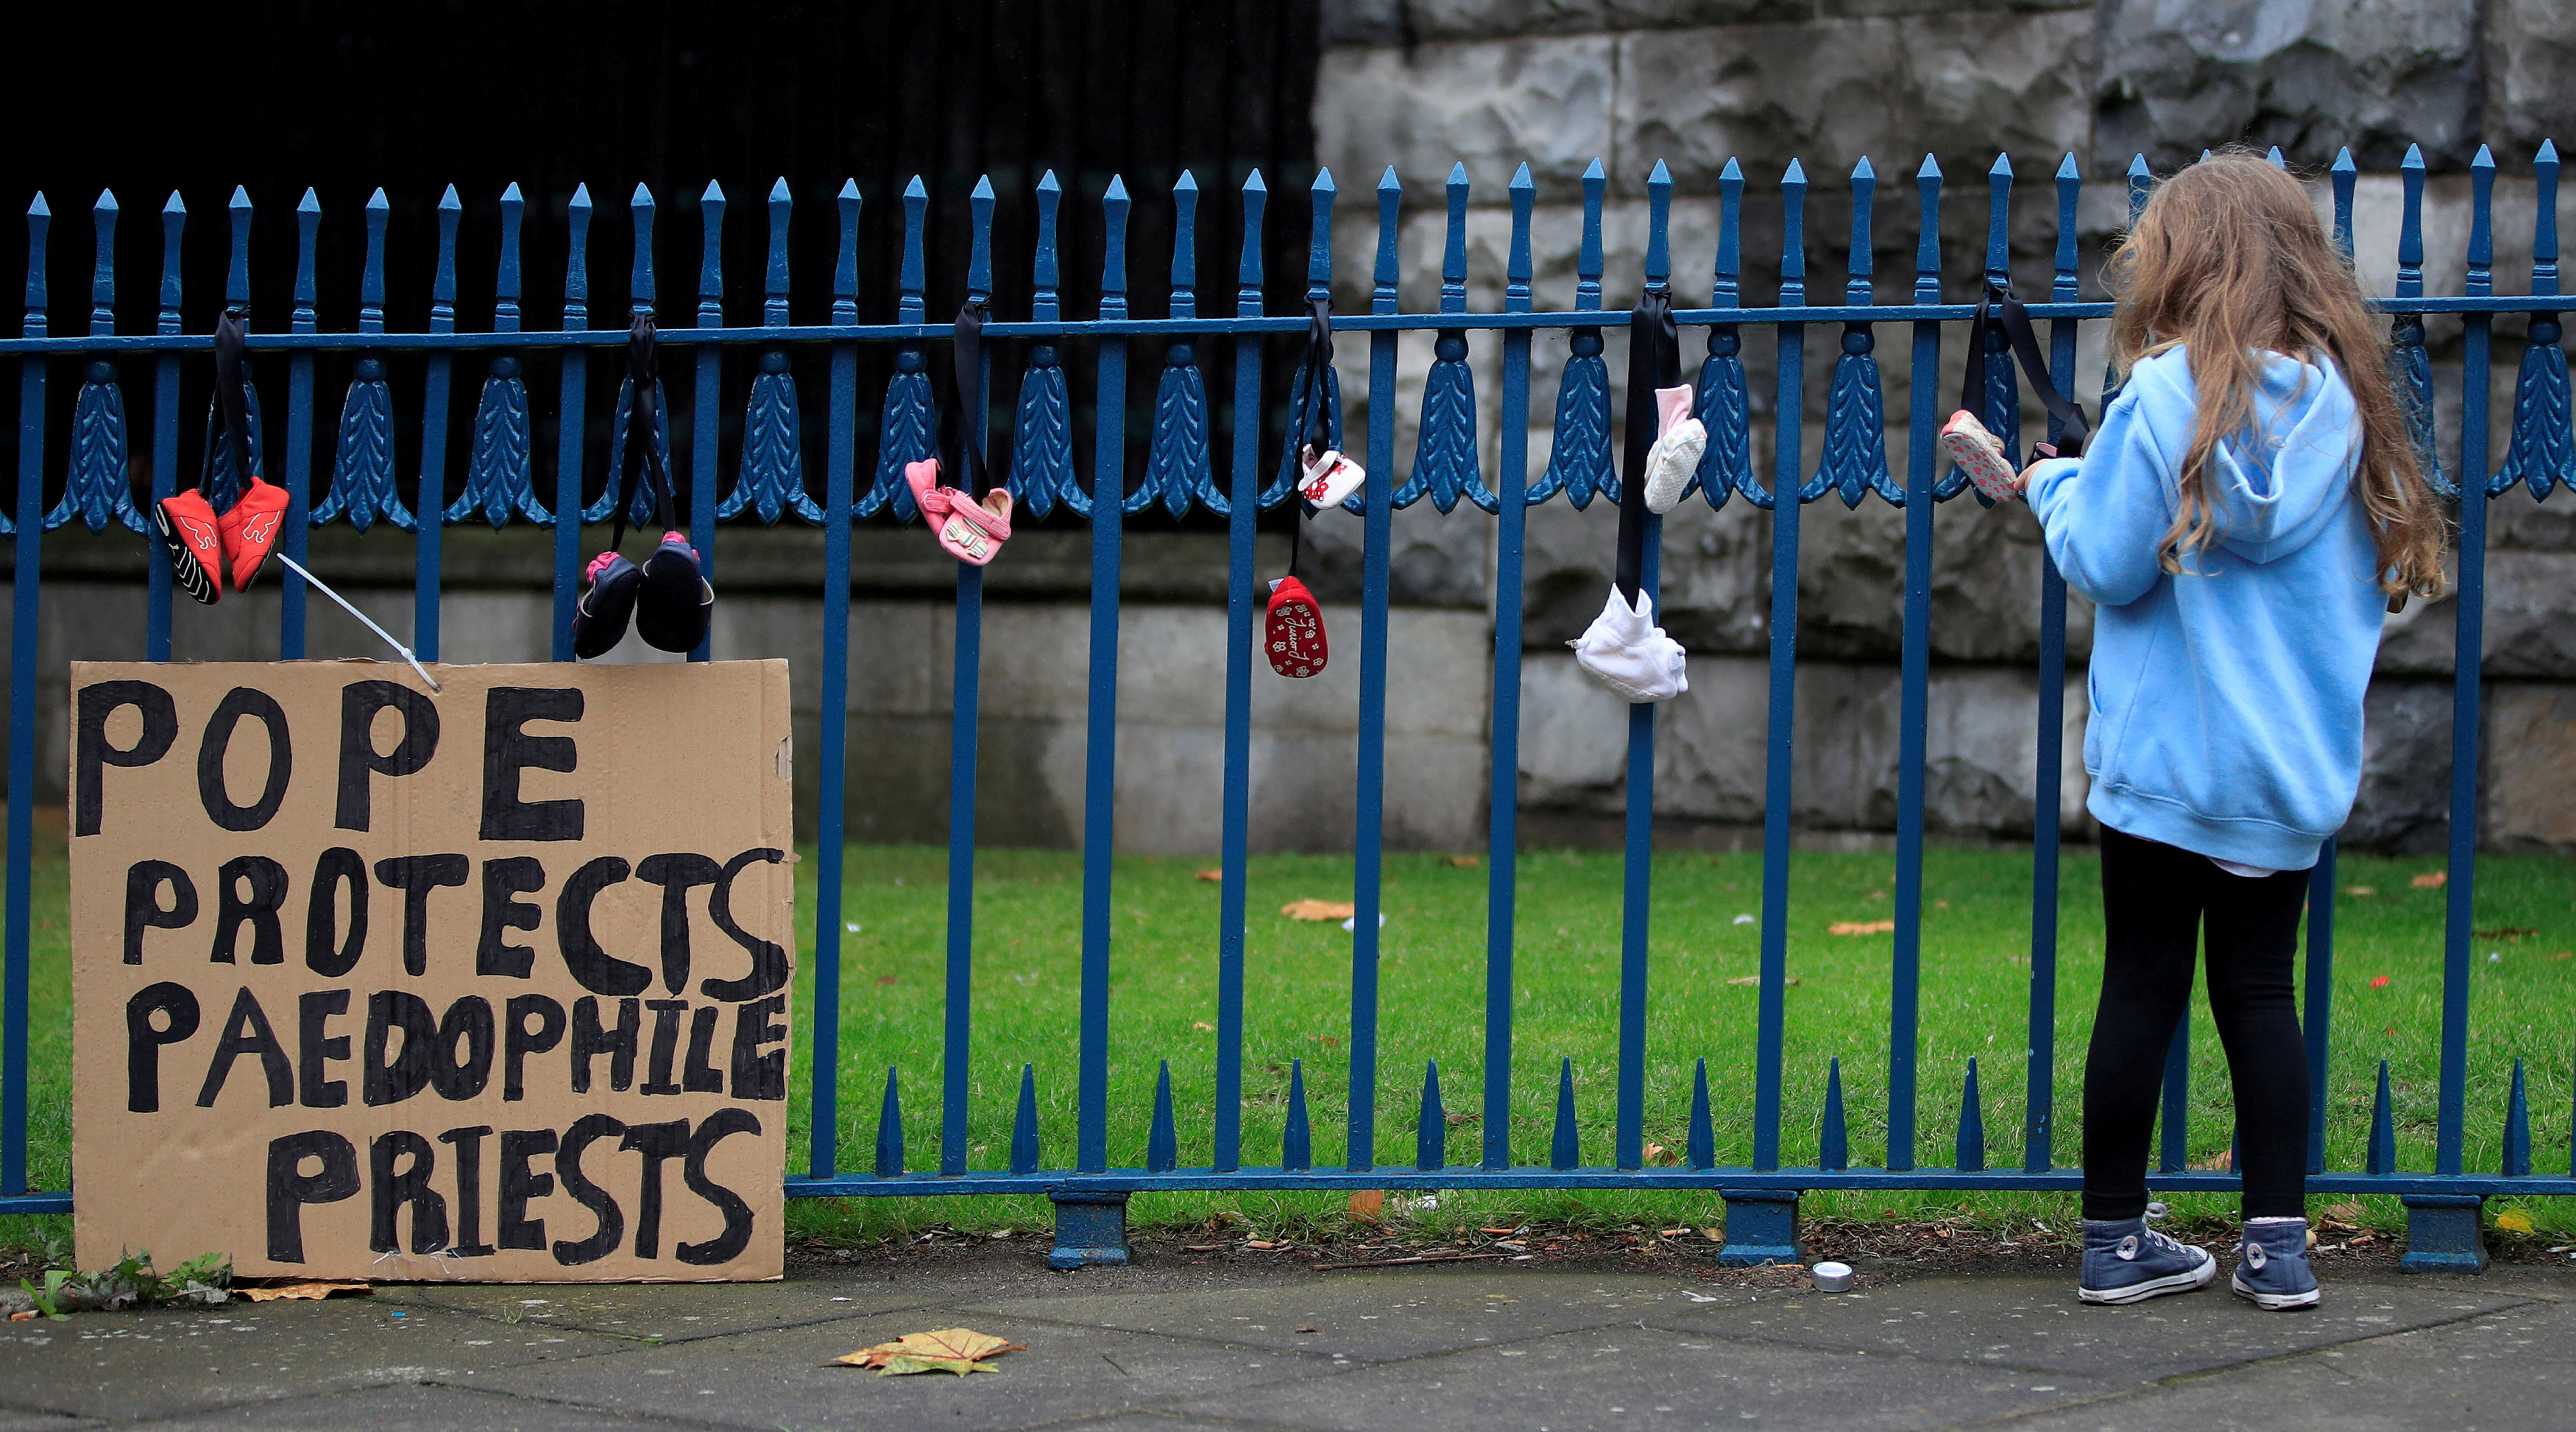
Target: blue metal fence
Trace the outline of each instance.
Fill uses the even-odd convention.
[[[1093,543],[1077,1128],[1071,1167],[1040,1167],[1036,1069],[1024,1069],[1008,1168],[969,1167],[968,1066],[981,569],[959,566],[956,622],[944,1080],[938,1169],[907,1171],[898,1082],[888,1071],[872,1168],[845,1171],[839,1049],[851,522],[910,519],[906,461],[931,455],[938,427],[928,361],[948,333],[923,293],[925,188],[900,195],[904,238],[896,322],[860,323],[857,239],[861,196],[841,192],[831,323],[789,323],[784,181],[768,197],[769,261],[761,324],[729,327],[719,271],[724,194],[712,183],[695,322],[662,340],[694,354],[694,405],[713,415],[726,361],[755,365],[734,482],[720,504],[718,422],[693,424],[692,539],[715,561],[718,519],[793,515],[825,533],[818,895],[808,1170],[787,1181],[795,1197],[1048,1192],[1057,1199],[1063,1263],[1121,1257],[1125,1196],[1155,1189],[1688,1188],[1721,1192],[1728,1204],[1728,1257],[1793,1256],[1796,1193],[1810,1188],[2072,1189],[2052,1129],[2065,582],[2049,566],[2042,585],[2027,1072],[2020,1159],[1990,1167],[1973,1060],[1950,1168],[1915,1168],[1930,579],[1935,509],[1967,487],[1935,472],[1944,327],[1975,309],[1943,302],[1939,210],[1944,176],[1928,156],[1917,175],[1919,246],[1911,302],[1877,304],[1871,251],[1875,174],[1865,160],[1853,174],[1850,267],[1840,305],[1810,305],[1803,233],[1808,178],[1793,162],[1780,184],[1786,239],[1771,307],[1745,307],[1740,289],[1744,175],[1730,162],[1723,179],[1712,307],[1680,312],[1707,336],[1696,405],[1712,436],[1694,488],[1714,508],[1738,497],[1773,513],[1766,793],[1751,1163],[1717,1167],[1703,1060],[1684,1160],[1649,1167],[1643,1148],[1654,708],[1630,709],[1614,1166],[1580,1167],[1570,1069],[1560,1074],[1549,1159],[1511,1146],[1516,793],[1527,509],[1617,496],[1602,351],[1604,172],[1585,178],[1574,307],[1539,312],[1532,301],[1534,187],[1526,167],[1509,183],[1513,218],[1502,312],[1465,306],[1469,179],[1452,172],[1439,311],[1399,308],[1399,213],[1403,194],[1391,169],[1376,188],[1376,263],[1368,312],[1340,318],[1369,339],[1347,1152],[1341,1167],[1315,1166],[1301,1070],[1292,1071],[1284,1144],[1274,1164],[1242,1148],[1243,982],[1256,516],[1293,494],[1286,455],[1265,472],[1263,336],[1302,332],[1306,319],[1265,315],[1261,246],[1268,195],[1257,172],[1241,189],[1244,237],[1231,316],[1199,312],[1194,227],[1199,191],[1184,175],[1176,203],[1170,317],[1134,319],[1128,312],[1126,226],[1132,201],[1113,179],[1098,203],[1107,241],[1100,313],[1087,321],[1060,313],[1056,253],[1061,190],[1050,173],[1034,195],[1038,221],[1032,312],[988,324],[987,339],[1025,341],[1007,481],[1025,512],[1088,518]],[[590,349],[625,342],[624,325],[592,329],[587,269],[592,200],[570,200],[566,302],[551,332],[522,328],[519,245],[525,206],[515,185],[502,198],[496,300],[486,331],[456,328],[458,197],[438,207],[433,306],[424,332],[386,333],[381,193],[364,211],[369,236],[357,331],[320,332],[315,316],[314,239],[322,214],[309,192],[297,209],[299,271],[287,332],[259,332],[252,348],[286,356],[289,553],[302,557],[310,528],[387,521],[415,534],[419,562],[415,641],[424,660],[439,652],[441,529],[448,523],[532,522],[554,528],[555,656],[567,660],[582,527],[613,515],[613,493],[582,509],[583,423]],[[2311,1135],[2311,1188],[2407,1196],[2417,1267],[2478,1262],[2476,1210],[2482,1196],[2576,1194],[2529,1167],[2529,1119],[2518,1069],[2499,1166],[2471,1171],[2464,1142],[2486,497],[2576,484],[2568,376],[2556,313],[2558,157],[2537,155],[2537,223],[2528,297],[2493,293],[2491,193],[2495,169],[2483,148],[2473,167],[2466,296],[2424,297],[2421,157],[2410,151],[2394,295],[2398,358],[2420,440],[2432,458],[2435,400],[2422,318],[2458,314],[2466,328],[2456,461],[2427,463],[2428,480],[2460,506],[2456,692],[2438,1133],[2434,1167],[2398,1170],[2385,1063],[2361,1170],[2327,1171],[2323,1160],[2335,852],[2330,844],[2312,882],[2306,1004],[2311,1077],[2319,1091]],[[1126,515],[1207,510],[1227,522],[1230,580],[1212,1162],[1177,1167],[1168,1074],[1159,1088],[1143,1168],[1113,1168],[1107,1131],[1120,541]],[[1473,1166],[1451,1166],[1435,1063],[1411,1167],[1377,1164],[1379,914],[1391,513],[1426,497],[1452,520],[1461,499],[1497,520],[1483,1145]],[[1838,1062],[1829,1077],[1817,1166],[1782,1166],[1783,1067],[1800,509],[1828,494],[1905,509],[1903,643],[1887,1140],[1879,1166],[1856,1165],[1845,1125]],[[165,209],[159,331],[116,334],[110,240],[117,208],[97,201],[98,255],[87,335],[51,337],[44,200],[32,206],[27,306],[22,338],[0,340],[20,366],[0,1212],[66,1211],[72,1195],[26,1188],[31,793],[42,533],[73,523],[145,527],[127,488],[122,399],[111,359],[152,361],[154,498],[179,469],[178,367],[210,345],[179,325],[179,246],[186,215],[175,194]],[[2078,328],[2111,310],[2078,292],[2078,174],[2072,155],[2056,171],[2052,376],[2074,381]],[[400,503],[383,355],[426,355],[417,503]],[[1570,353],[1555,403],[1554,448],[1535,483],[1526,478],[1533,334],[1570,329]],[[524,354],[561,358],[560,451],[552,507],[536,491]],[[2500,313],[2531,315],[2502,468],[2490,468],[2490,325]],[[1878,325],[1910,324],[1911,415],[1901,480],[1893,474],[1874,350]],[[1437,336],[1411,469],[1398,481],[1396,343],[1409,330]],[[1820,463],[1806,470],[1803,345],[1809,325],[1842,324]],[[1778,336],[1772,474],[1757,472],[1742,329]],[[324,352],[355,355],[324,497],[315,505],[315,361]],[[1126,490],[1130,346],[1162,359],[1144,483]],[[461,492],[447,497],[447,391],[459,358],[486,365]],[[1491,478],[1481,469],[1467,333],[1500,337],[1501,389]],[[806,486],[794,365],[829,365],[821,504]],[[1078,478],[1065,361],[1074,344],[1090,346],[1098,377],[1092,471]],[[49,512],[46,383],[80,372],[62,499]],[[1232,451],[1214,454],[1200,342],[1234,342]],[[1647,182],[1650,228],[1640,281],[1670,282],[1670,179],[1660,162]],[[873,466],[861,465],[859,350],[890,348]],[[659,304],[648,192],[632,201],[631,310]],[[1327,295],[1336,197],[1329,173],[1311,191],[1310,294]],[[1989,170],[1985,270],[2006,279],[2012,169]],[[2168,1119],[2156,1185],[2221,1190],[2233,1173],[2185,1169],[2184,1119]],[[2009,361],[1991,363],[1983,418],[2016,446],[2021,396]],[[975,299],[991,291],[995,194],[981,182],[971,197]],[[229,301],[247,300],[251,205],[237,190],[231,208]],[[169,658],[171,584],[152,563],[148,656]],[[304,654],[305,586],[285,576],[279,655]],[[2331,168],[2335,234],[2349,252],[2356,174],[2348,153]],[[634,432],[621,387],[611,451],[669,434]],[[2176,1038],[2169,1109],[2184,1107],[2188,1026]],[[968,440],[985,443],[991,403],[972,395]],[[1657,586],[1660,520],[1652,520],[1643,582]],[[2133,213],[2151,179],[2142,159],[2126,175]]]

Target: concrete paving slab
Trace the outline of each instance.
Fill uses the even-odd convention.
[[[864,1425],[874,1432],[913,1427],[969,1432],[1132,1411],[1225,1391],[1231,1396],[1262,1384],[1333,1375],[1336,1360],[1326,1356],[1111,1330],[949,1308],[859,1318],[735,1338],[714,1338],[641,1349],[629,1356],[594,1360],[596,1365],[534,1368],[495,1374],[479,1384],[622,1414],[656,1415],[756,1428]],[[939,1374],[887,1378],[859,1368],[818,1366],[824,1359],[909,1333],[962,1325],[1028,1345],[997,1360],[998,1372],[961,1378]]]
[[[667,1341],[759,1331],[917,1306],[936,1297],[939,1290],[884,1281],[801,1279],[785,1282],[722,1284],[468,1285],[418,1285],[380,1290],[379,1298],[399,1305],[443,1309],[525,1327],[570,1328],[612,1337]]]
[[[472,1428],[506,1432],[600,1432],[634,1425],[628,1418],[540,1401],[443,1386],[406,1385],[274,1400],[152,1423],[153,1432],[243,1432],[244,1428],[278,1432],[340,1432],[366,1428]]]
[[[2038,1432],[2120,1428],[2122,1432],[2224,1432],[2228,1429],[2278,1429],[2282,1432],[2389,1432],[2434,1427],[2480,1432],[2490,1429],[2558,1429],[2576,1419],[2576,1310],[2550,1303],[2530,1303],[2468,1320],[2330,1348],[2215,1375],[2170,1380],[2148,1389],[2081,1407],[2058,1410],[2021,1424]]]
[[[1313,1352],[1364,1362],[1398,1359],[1591,1327],[1626,1324],[1669,1306],[1693,1307],[1693,1297],[1733,1303],[1750,1296],[1738,1288],[1686,1292],[1680,1279],[1470,1266],[1463,1268],[1322,1273],[1288,1282],[1232,1287],[1187,1287],[1155,1292],[1087,1293],[1077,1282],[1044,1296],[969,1304],[968,1311]]]
[[[2084,1305],[2067,1278],[2024,1274],[1931,1278],[1842,1295],[1766,1296],[1750,1304],[1671,1306],[1647,1318],[1650,1326],[1807,1345],[2040,1370],[2100,1373],[2145,1380],[2232,1365],[2459,1320],[2519,1305],[2524,1296],[2456,1278],[2420,1278],[2388,1273],[2333,1280],[2320,1307],[2289,1314],[2264,1312],[2227,1292],[2224,1272],[2210,1289],[2123,1308]]]
[[[2108,1389],[2091,1379],[2067,1374],[2030,1374],[1963,1364],[1715,1338],[1632,1326],[1562,1334],[1520,1344],[1426,1358],[1180,1406],[1184,1412],[1221,1416],[1238,1406],[1251,1418],[1296,1428],[1405,1427],[1508,1427],[1545,1432],[1595,1432],[1772,1425],[1875,1429],[1924,1428],[2003,1418],[2097,1396]]]
[[[59,1322],[0,1323],[0,1412],[125,1418],[154,1417],[388,1383],[434,1380],[468,1383],[511,1365],[535,1366],[644,1346],[573,1330],[534,1326],[506,1327],[478,1318],[427,1308],[390,1306],[361,1298],[302,1303],[234,1304],[218,1309],[87,1314]]]

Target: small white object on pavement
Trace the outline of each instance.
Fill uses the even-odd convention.
[[[1816,1291],[1827,1293],[1837,1293],[1847,1291],[1852,1285],[1854,1274],[1848,1265],[1838,1262],[1827,1261],[1814,1264],[1809,1271]]]

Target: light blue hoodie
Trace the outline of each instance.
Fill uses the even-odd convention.
[[[2176,348],[2137,364],[2083,458],[2042,461],[2027,491],[2053,557],[2071,586],[2096,602],[2085,763],[2092,780],[2088,809],[2107,827],[2223,860],[2276,869],[2308,868],[2351,811],[2362,758],[2363,702],[2385,616],[2375,546],[2355,480],[2360,432],[2352,392],[2322,353],[2309,364],[2266,353],[2253,429],[2222,444],[2205,478],[2217,510],[2219,542],[2184,559],[2180,576],[2162,571],[2157,555],[2177,511],[2177,483],[2195,423],[2195,390],[2184,351]]]

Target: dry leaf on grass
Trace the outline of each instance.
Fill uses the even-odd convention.
[[[1196,1030],[1208,1032],[1214,1032],[1214,1026],[1204,1021],[1194,1021],[1193,1028]]]
[[[1348,1214],[1355,1218],[1375,1220],[1382,1216],[1385,1197],[1383,1190],[1363,1190],[1350,1195],[1347,1206]]]
[[[2447,871],[2434,871],[2415,875],[2409,882],[2413,888],[2423,889],[2444,888],[2447,884]]]
[[[1738,986],[1757,986],[1760,982],[1760,978],[1757,974],[1728,979],[1728,984]],[[1784,982],[1784,987],[1796,987],[1801,983],[1798,977],[1789,977]]]
[[[2328,1205],[2324,1210],[2325,1218],[2349,1224],[2357,1224],[2365,1212],[2363,1206],[2350,1202],[2342,1202]]]
[[[1481,857],[1470,855],[1458,855],[1449,858],[1449,864],[1456,868],[1475,868],[1481,865]]]
[[[237,1286],[232,1291],[254,1303],[280,1300],[323,1300],[339,1293],[368,1296],[372,1291],[370,1284],[353,1282],[303,1281],[266,1287]]]
[[[1195,879],[1202,882],[1217,883],[1221,882],[1223,878],[1223,872],[1221,868],[1209,868],[1195,872]]]
[[[2499,1231],[2520,1234],[2529,1234],[2535,1231],[2534,1222],[2528,1214],[2517,1209],[2500,1214],[2494,1220],[2493,1226]]]
[[[2540,930],[2529,927],[2502,926],[2497,928],[2476,930],[2472,932],[2478,939],[2511,942],[2538,935]]]
[[[1313,899],[1304,899],[1281,906],[1280,914],[1290,919],[1313,922],[1331,921],[1355,918],[1357,906],[1350,902],[1330,902]]]
[[[2195,1170],[2228,1171],[2232,1168],[2232,1150],[2220,1150],[2206,1158],[2190,1162],[2187,1166]]]
[[[1896,926],[1894,920],[1877,920],[1864,922],[1835,922],[1829,925],[1827,933],[1838,936],[1855,936],[1894,932]]]
[[[985,1360],[1010,1351],[1025,1350],[1025,1346],[963,1327],[907,1335],[895,1341],[864,1348],[821,1364],[875,1368],[884,1376],[940,1371],[962,1376],[979,1371],[990,1372],[998,1369],[982,1365]]]

